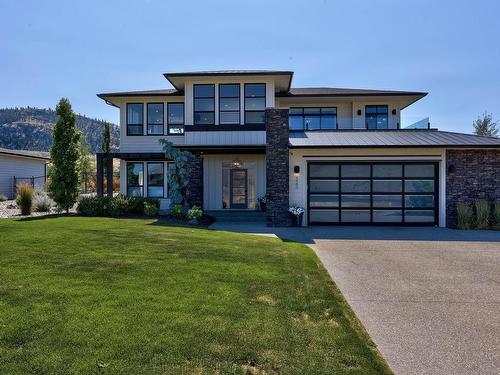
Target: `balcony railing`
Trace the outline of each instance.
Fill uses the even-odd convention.
[[[416,122],[405,127],[401,127],[404,129],[430,129],[431,127],[429,117],[427,117],[423,119]]]

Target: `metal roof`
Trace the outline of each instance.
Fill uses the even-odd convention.
[[[6,154],[15,156],[19,156],[32,158],[36,158],[41,159],[50,160],[49,153],[47,152],[36,151],[22,150],[14,150],[2,148],[0,148],[0,154]]]
[[[326,131],[290,132],[289,137],[290,147],[302,148],[317,147],[450,147],[469,147],[473,148],[478,147],[500,148],[500,138],[481,136],[451,132],[432,130],[419,130],[414,129],[410,130],[348,130]]]

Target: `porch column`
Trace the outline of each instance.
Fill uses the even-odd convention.
[[[267,222],[267,226],[289,226],[291,222],[288,210],[289,204],[289,144],[288,109],[272,108],[267,108],[265,113],[266,119],[266,190],[267,202],[266,206]]]
[[[188,198],[190,206],[195,205],[203,209],[203,155],[200,153],[195,153],[189,164],[189,175]]]
[[[99,196],[103,196],[104,185],[103,187],[104,180],[103,177],[104,171],[103,154],[101,153],[97,153],[96,156],[96,163],[97,183],[97,195]]]
[[[108,198],[113,196],[113,158],[108,156],[105,160],[106,168],[106,172],[107,190],[107,194]]]

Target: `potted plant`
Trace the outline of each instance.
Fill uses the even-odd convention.
[[[258,200],[259,209],[261,212],[265,212],[266,211],[266,207],[267,199],[265,195],[263,196],[258,197],[257,202]]]
[[[290,207],[289,208],[289,212],[291,216],[292,220],[292,226],[300,226],[302,225],[302,221],[303,215],[305,211],[302,207],[294,205]]]

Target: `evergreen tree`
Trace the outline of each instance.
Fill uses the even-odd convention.
[[[104,122],[103,136],[102,151],[105,153],[110,153],[111,151],[111,144],[110,127],[108,122]]]
[[[486,136],[497,137],[499,132],[498,121],[493,121],[492,115],[485,112],[482,117],[478,117],[473,123],[474,129],[474,134]]]
[[[75,204],[79,193],[80,181],[80,167],[79,163],[80,151],[80,146],[79,144],[81,133],[76,127],[76,116],[72,110],[71,104],[68,99],[62,98],[56,108],[56,113],[60,116],[53,129],[53,144],[50,150],[50,155],[52,164],[49,173],[49,178],[48,191],[50,196],[61,210],[66,210],[67,214],[70,208]]]
[[[92,163],[89,150],[89,146],[83,136],[80,145],[80,160],[79,160],[81,176],[81,180],[84,185],[84,192],[87,193],[88,189],[88,185],[91,181],[94,173],[94,169]]]

